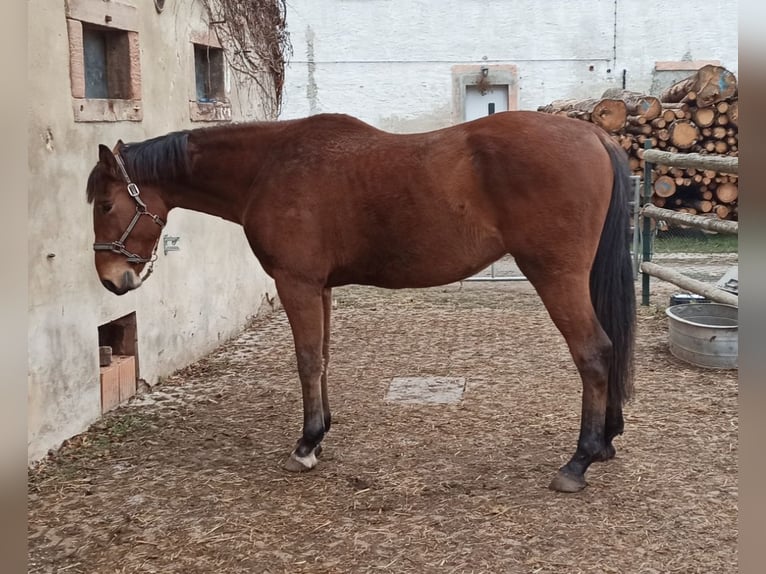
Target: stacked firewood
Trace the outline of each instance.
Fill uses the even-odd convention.
[[[647,140],[651,148],[676,153],[690,153],[738,156],[738,99],[736,77],[721,66],[706,65],[690,76],[672,85],[657,96],[616,89],[607,90],[601,98],[581,100],[557,100],[537,111],[564,115],[597,124],[610,133],[628,153],[631,170],[637,175],[643,176],[643,153]],[[723,219],[737,219],[738,179],[736,175],[695,168],[679,168],[656,164],[652,173],[654,191],[652,201],[657,206],[694,214],[708,214]]]

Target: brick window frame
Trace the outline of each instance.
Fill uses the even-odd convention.
[[[705,65],[721,65],[720,60],[676,60],[672,61],[656,61],[652,75],[652,83],[649,92],[653,94],[659,94],[665,89],[695,72]]]
[[[139,18],[135,5],[119,0],[66,0],[66,17],[68,33],[71,93],[74,118],[76,122],[96,122],[143,121],[143,113],[138,28]],[[125,34],[121,42],[126,50],[125,59],[128,63],[128,68],[119,72],[126,75],[123,79],[125,98],[86,98],[85,67],[85,57],[83,35],[83,25]]]
[[[230,88],[229,68],[226,64],[225,57],[221,53],[223,65],[223,94],[213,102],[199,101],[197,97],[196,72],[196,65],[195,52],[198,47],[208,47],[218,50],[222,50],[222,46],[214,33],[208,30],[191,32],[189,47],[191,76],[189,82],[189,106],[190,120],[194,122],[227,122],[232,120],[231,103],[228,95]]]
[[[518,90],[518,66],[511,64],[461,64],[451,66],[452,84],[452,105],[451,118],[454,125],[463,122],[465,110],[466,86],[474,85],[484,69],[486,69],[487,77],[492,85],[506,86],[508,94],[508,110],[517,110],[519,97]]]

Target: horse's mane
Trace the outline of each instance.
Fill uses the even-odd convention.
[[[124,161],[129,175],[134,182],[139,183],[170,181],[186,178],[191,170],[187,150],[188,130],[183,130],[150,139],[142,142],[125,144],[119,152]]]
[[[174,132],[143,141],[124,144],[120,150],[120,155],[124,161],[127,172],[132,181],[138,184],[147,183],[184,180],[190,175],[190,164],[187,149],[187,145],[189,130],[183,130]],[[89,176],[86,189],[88,202],[93,202],[96,192],[105,182],[108,176],[103,169],[94,169]]]

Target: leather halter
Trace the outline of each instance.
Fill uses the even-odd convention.
[[[136,253],[127,250],[125,243],[135,226],[142,216],[148,216],[161,228],[165,227],[165,222],[158,216],[148,211],[147,207],[140,196],[140,191],[137,185],[133,183],[128,175],[123,161],[119,153],[115,153],[114,156],[123,177],[127,185],[128,194],[132,197],[136,204],[136,211],[131,221],[119,239],[115,241],[107,243],[102,243],[96,242],[92,245],[95,251],[110,251],[119,254],[124,255],[129,263],[149,263],[146,274],[140,279],[145,280],[152,272],[153,264],[157,257],[156,252],[159,242],[159,235],[154,246],[151,256],[147,258],[143,257]]]

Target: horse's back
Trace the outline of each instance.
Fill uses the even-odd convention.
[[[609,162],[595,130],[577,128],[584,122],[533,112],[508,112],[434,131],[416,134],[394,134],[382,131],[349,116],[322,113],[289,126],[297,140],[289,144],[296,159],[282,161],[281,170],[275,169],[264,200],[257,202],[252,231],[264,257],[284,261],[297,257],[299,268],[313,267],[332,284],[365,283],[388,287],[417,287],[442,284],[465,278],[509,251],[540,242],[538,230],[546,224],[553,237],[560,237],[564,226],[572,227],[571,217],[550,217],[551,209],[573,214],[589,192],[588,187],[602,183]],[[578,141],[584,157],[580,160],[571,151]],[[299,248],[288,245],[298,235],[304,244]],[[593,174],[594,167],[602,168],[603,174]]]

